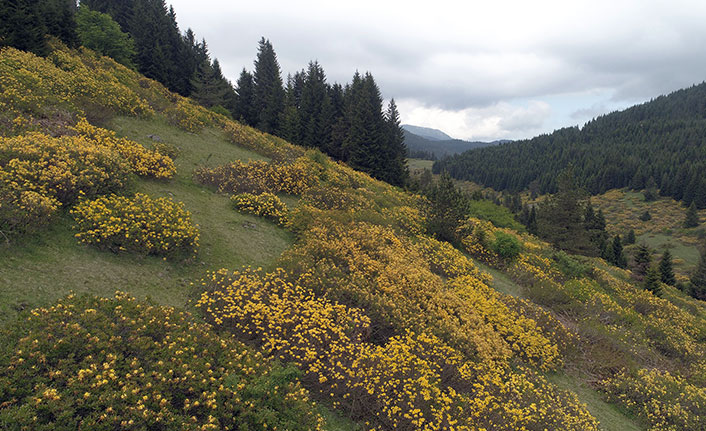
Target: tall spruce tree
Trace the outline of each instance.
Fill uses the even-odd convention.
[[[211,64],[208,60],[204,60],[200,66],[197,73],[192,82],[193,91],[192,96],[198,103],[207,108],[211,108],[215,106],[224,106],[227,95],[233,89],[223,76],[217,59]]]
[[[620,235],[615,235],[613,240],[611,249],[609,253],[609,257],[608,261],[614,265],[620,268],[627,268],[627,259],[624,252]]]
[[[632,269],[633,273],[638,280],[643,280],[646,275],[648,270],[652,265],[652,259],[650,250],[644,243],[638,245],[633,256],[634,264]]]
[[[35,0],[16,0],[14,1],[3,1],[0,5],[0,46],[11,46],[20,50],[28,51],[41,56],[46,55],[49,50],[45,38],[47,31],[40,9],[41,3]]]
[[[327,127],[325,123],[330,120],[324,118],[324,105],[328,96],[327,91],[326,77],[323,69],[318,62],[310,62],[306,73],[303,87],[301,91],[300,115],[303,135],[300,144],[304,146],[323,149],[327,138],[324,134],[324,129]]]
[[[384,120],[382,112],[382,99],[380,91],[371,74],[367,73],[362,78],[357,72],[350,87],[350,102],[347,114],[349,126],[345,144],[349,164],[353,167],[368,173],[375,178],[382,179],[386,175],[385,170],[384,150],[385,144]]]
[[[392,98],[385,114],[385,141],[386,150],[384,154],[387,160],[387,173],[384,180],[393,185],[402,186],[407,182],[409,175],[406,159],[407,155],[407,148],[405,144],[405,139],[404,132],[401,126],[400,117],[395,101]]]
[[[257,113],[254,104],[254,82],[252,74],[243,69],[236,83],[236,92],[235,103],[232,112],[234,118],[250,126],[256,126],[257,122]]]
[[[669,249],[665,249],[660,261],[659,267],[660,277],[662,282],[668,285],[672,286],[676,286],[676,280],[673,268],[672,256]]]
[[[254,89],[254,96],[253,101],[255,110],[257,113],[257,127],[262,131],[273,134],[277,134],[280,130],[280,125],[285,106],[285,94],[280,69],[274,49],[271,43],[263,37],[259,42],[257,57],[254,64],[255,70],[253,75]]]

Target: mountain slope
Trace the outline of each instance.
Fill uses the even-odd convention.
[[[158,411],[179,422],[186,411],[201,428],[224,428],[235,418],[284,429],[317,429],[316,424],[296,421],[297,405],[302,414],[315,410],[309,400],[316,400],[324,416],[339,415],[345,427],[369,429],[538,429],[601,430],[590,409],[605,410],[601,417],[619,416],[615,428],[698,429],[705,427],[702,360],[706,351],[706,309],[667,285],[661,299],[631,281],[630,273],[608,266],[601,260],[559,254],[533,236],[467,216],[455,230],[458,248],[428,236],[426,200],[337,163],[316,150],[307,150],[212,113],[117,64],[87,51],[58,50],[47,60],[13,50],[0,51],[0,66],[7,83],[0,94],[0,200],[17,190],[31,197],[62,189],[51,183],[29,190],[44,177],[23,175],[37,169],[13,143],[83,144],[89,154],[108,154],[119,164],[162,153],[174,160],[174,175],[158,179],[133,172],[130,187],[111,191],[129,199],[135,191],[182,202],[202,233],[197,258],[178,261],[76,242],[70,209],[77,203],[69,201],[32,234],[18,234],[0,250],[0,294],[12,314],[21,313],[21,318],[6,322],[14,335],[0,343],[0,380],[11,383],[0,388],[0,425],[19,423],[32,430],[35,416],[47,429],[57,428],[57,420],[69,421],[65,428],[89,427],[104,414],[117,425],[133,420],[137,429],[157,428]],[[187,335],[190,326],[199,333],[223,337],[223,348],[237,341],[238,348],[212,359],[218,341],[202,351]],[[177,391],[147,392],[133,366],[177,386]],[[175,310],[128,298],[104,299],[116,289],[153,298]],[[225,363],[214,388],[205,377],[210,365]],[[68,289],[97,298],[54,301]],[[87,115],[125,140],[107,139],[109,132],[79,119]],[[506,243],[519,245],[513,258],[499,254]],[[252,365],[253,360],[279,371],[272,374]],[[76,176],[88,193],[97,193],[82,176]],[[233,394],[211,398],[222,386]],[[121,221],[109,219],[108,228],[119,230]],[[57,164],[49,173],[71,174]],[[241,371],[229,378],[225,364]],[[165,322],[169,316],[179,316],[179,324]],[[100,142],[118,143],[106,150]],[[592,398],[588,409],[580,397]],[[151,216],[133,207],[138,217]],[[319,428],[334,427],[320,419]]]
[[[426,139],[431,140],[437,141],[444,140],[453,140],[453,138],[442,131],[437,129],[425,127],[410,125],[402,125],[403,129],[418,136],[420,136]]]
[[[430,139],[414,134],[408,130],[404,130],[405,144],[409,152],[414,155],[414,153],[427,153],[432,155],[437,158],[460,153],[475,148],[482,148],[494,145],[498,142],[474,142],[455,139]]]
[[[598,117],[581,128],[566,128],[530,139],[472,151],[439,161],[434,168],[434,172],[447,171],[455,178],[471,180],[499,190],[523,190],[531,186],[541,193],[556,191],[555,178],[560,171],[572,164],[577,179],[593,194],[602,193],[610,189],[627,187],[642,189],[654,184],[662,195],[682,200],[688,205],[693,201],[700,208],[706,208],[706,177],[702,176],[706,165],[706,84],[700,84],[625,110]]]

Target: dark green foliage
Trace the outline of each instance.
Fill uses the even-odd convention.
[[[233,108],[231,109],[233,116],[236,120],[240,121],[249,126],[256,126],[257,120],[257,112],[255,111],[254,98],[254,80],[252,74],[243,69],[236,83],[236,95]]]
[[[382,179],[393,185],[402,186],[408,181],[409,173],[406,161],[407,151],[404,141],[404,133],[401,126],[400,117],[394,99],[392,99],[385,114],[385,150],[383,154],[386,160],[387,167],[386,172]]]
[[[612,244],[609,249],[607,253],[607,261],[618,267],[623,268],[627,268],[627,259],[624,252],[621,239],[619,235],[616,235],[613,239]]]
[[[633,263],[632,270],[634,274],[638,280],[642,280],[646,275],[649,268],[651,268],[652,260],[650,249],[644,244],[639,244],[635,250],[633,258],[634,262]]]
[[[566,128],[528,140],[512,142],[470,151],[440,160],[434,164],[434,172],[448,171],[454,178],[474,181],[499,190],[519,191],[527,188],[535,180],[540,193],[553,193],[558,189],[557,174],[570,165],[574,165],[578,182],[594,195],[616,188],[631,187],[641,189],[647,187],[647,197],[658,189],[661,195],[684,201],[688,205],[694,202],[698,208],[706,208],[706,160],[703,156],[706,146],[706,82],[630,108],[624,111],[606,115],[589,122],[581,130],[577,127]]]
[[[76,17],[78,35],[82,45],[101,54],[112,58],[119,63],[132,68],[134,67],[133,60],[136,54],[133,41],[128,34],[122,32],[120,27],[109,15],[90,10],[86,5],[80,7]]]
[[[189,29],[182,35],[176,20],[176,14],[172,8],[167,6],[164,0],[82,0],[81,5],[109,15],[119,24],[122,30],[131,36],[136,53],[134,60],[139,72],[164,84],[167,88],[184,96],[190,96],[194,90],[193,83],[200,79],[197,75],[204,62],[211,63],[205,40],[198,42],[193,32]],[[231,108],[226,100],[218,103]]]
[[[271,42],[263,37],[259,42],[258,53],[254,64],[255,68],[253,79],[254,88],[253,93],[253,103],[255,111],[257,114],[257,127],[262,131],[273,134],[277,134],[280,130],[280,126],[285,107],[285,95],[278,61]]]
[[[456,242],[456,230],[460,222],[466,215],[468,202],[461,192],[456,188],[451,178],[448,174],[442,173],[438,183],[431,186],[426,193],[429,203],[429,207],[427,210],[427,225],[428,231],[439,239],[454,243]]]
[[[558,192],[539,205],[537,212],[537,228],[539,236],[546,240],[559,249],[581,254],[594,255],[598,254],[596,248],[592,245],[589,233],[586,229],[583,222],[586,200],[586,194],[576,183],[572,170],[570,169],[561,173],[557,181],[559,185]]]
[[[672,286],[676,286],[676,280],[673,268],[672,256],[670,250],[666,249],[663,254],[659,265],[659,269],[661,281],[666,284]]]
[[[684,223],[684,228],[690,228],[697,227],[700,223],[699,217],[698,215],[696,206],[693,201],[689,206],[686,213]]]
[[[586,210],[584,216],[584,224],[585,228],[588,233],[590,242],[593,246],[593,253],[598,256],[605,257],[607,252],[608,235],[606,231],[606,222],[601,208],[596,213],[589,200],[586,205]]]
[[[223,76],[220,67],[218,60],[214,60],[212,64],[208,60],[204,60],[201,64],[192,82],[192,92],[191,97],[204,107],[208,108],[225,105],[229,95],[234,91],[232,87]]]
[[[657,185],[655,179],[651,175],[647,181],[645,185],[645,190],[643,194],[646,202],[650,202],[656,200],[658,195],[657,189]]]
[[[648,210],[646,210],[640,215],[639,219],[644,222],[644,221],[648,221],[652,219],[651,215]]]
[[[649,266],[646,271],[646,274],[644,280],[644,288],[652,293],[657,296],[662,296],[662,290],[659,271],[653,266]]]
[[[636,239],[635,233],[634,229],[630,229],[630,230],[625,237],[624,244],[626,245],[630,245],[635,243]]]
[[[590,273],[591,267],[578,261],[576,258],[562,251],[558,251],[552,256],[553,260],[557,263],[562,274],[568,279],[579,278],[583,277]]]
[[[503,259],[507,261],[511,260],[517,257],[522,250],[522,246],[519,240],[513,235],[499,231],[495,233],[495,240],[492,246],[493,251],[499,255]]]
[[[696,269],[692,275],[690,279],[691,283],[691,295],[697,299],[706,300],[706,247],[702,247],[701,250],[700,260],[698,265]]]
[[[76,47],[78,43],[75,18],[76,4],[71,0],[4,0],[0,6],[0,46],[11,46],[24,51],[29,51],[41,56],[48,54],[49,48],[47,41],[47,36],[54,36],[70,47]]]

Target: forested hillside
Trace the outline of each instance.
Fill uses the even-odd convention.
[[[599,117],[589,122],[583,127],[564,128],[549,134],[488,148],[474,150],[438,161],[434,166],[434,172],[446,171],[455,178],[470,180],[500,190],[519,191],[529,188],[538,193],[554,193],[557,189],[556,179],[559,172],[571,166],[580,184],[593,194],[599,194],[611,189],[627,187],[635,189],[658,188],[659,193],[684,202],[688,207],[693,201],[698,208],[706,207],[706,84],[700,84],[622,111]]]
[[[455,139],[428,139],[422,136],[417,135],[407,130],[404,130],[404,143],[407,148],[409,153],[412,158],[423,158],[429,160],[435,160],[443,157],[460,153],[476,148],[482,148],[488,146],[495,145],[501,142],[474,142]]]

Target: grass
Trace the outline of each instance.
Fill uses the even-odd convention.
[[[557,373],[546,376],[548,380],[559,388],[565,390],[570,391],[577,395],[581,402],[585,404],[590,413],[600,422],[600,428],[604,431],[640,431],[646,429],[627,414],[614,405],[606,402],[600,393],[579,379],[563,373]]]
[[[430,160],[418,159],[409,158],[407,161],[410,174],[415,175],[419,175],[425,169],[431,170],[434,162]]]
[[[493,282],[491,287],[500,292],[518,298],[525,298],[524,293],[524,288],[511,279],[503,272],[490,267],[477,261],[474,261],[475,265],[483,272],[490,274],[493,278]]]
[[[72,291],[108,296],[121,289],[139,297],[149,296],[160,304],[174,306],[185,306],[190,294],[190,283],[199,280],[207,271],[221,268],[236,269],[246,265],[271,269],[280,254],[294,243],[293,235],[274,224],[261,218],[239,213],[232,208],[229,198],[196,184],[192,179],[193,169],[204,164],[215,165],[238,159],[265,159],[257,154],[231,144],[218,132],[208,129],[199,134],[192,134],[175,129],[159,118],[149,120],[118,117],[109,125],[120,134],[149,146],[151,140],[147,134],[158,134],[163,141],[179,147],[181,152],[176,161],[178,171],[176,177],[170,181],[137,180],[135,190],[156,197],[168,197],[184,203],[201,232],[200,248],[197,260],[191,263],[171,263],[155,257],[142,257],[125,254],[119,255],[78,244],[73,235],[70,216],[64,214],[47,229],[34,236],[22,238],[20,242],[11,246],[0,246],[0,325],[12,320],[23,309],[49,305]],[[296,198],[287,198],[288,205],[296,205]]]
[[[623,237],[630,229],[634,229],[637,236],[637,243],[643,242],[661,254],[665,246],[670,248],[674,259],[676,273],[685,276],[689,274],[698,263],[699,256],[697,246],[704,241],[700,236],[699,232],[705,228],[703,222],[699,227],[688,229],[683,228],[683,223],[686,211],[682,204],[670,198],[661,197],[651,202],[645,202],[643,193],[624,189],[616,189],[591,198],[592,205],[603,210],[607,223],[607,228],[610,234],[619,234]],[[652,218],[647,221],[640,221],[639,216],[648,210]],[[699,214],[702,221],[706,219],[706,210],[701,210]]]

